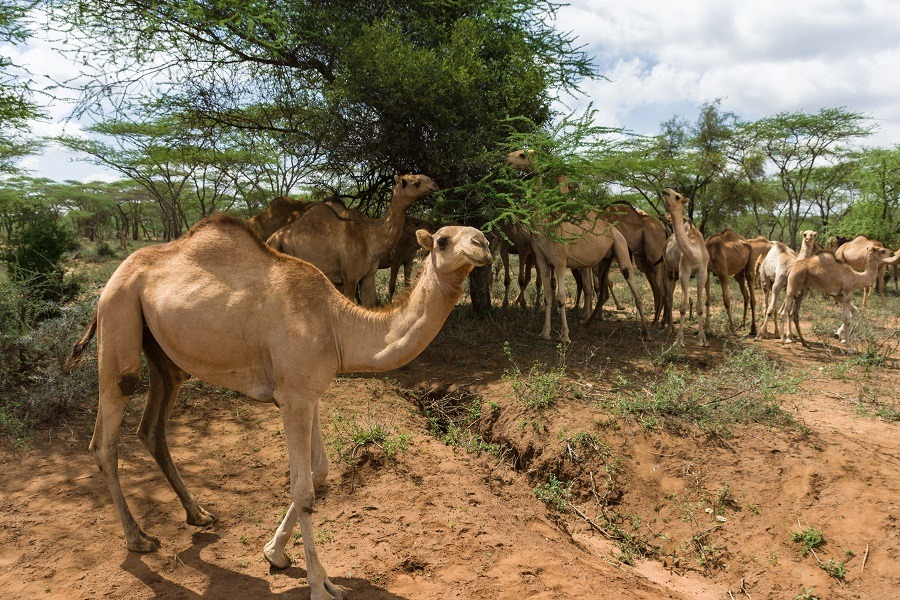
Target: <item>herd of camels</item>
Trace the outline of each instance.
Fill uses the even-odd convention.
[[[334,200],[301,204],[281,197],[248,223],[219,215],[197,223],[181,240],[136,250],[119,266],[103,290],[90,325],[73,350],[68,366],[77,365],[95,335],[98,344],[99,408],[90,447],[105,478],[131,551],[150,552],[161,546],[159,539],[143,530],[128,508],[119,480],[117,443],[126,402],[136,391],[144,353],[149,367],[149,392],[137,433],[183,504],[189,525],[207,526],[216,520],[186,487],[169,453],[165,429],[182,384],[190,377],[239,391],[252,399],[272,402],[280,409],[289,460],[291,505],[263,554],[276,569],[291,564],[285,548],[299,520],[312,600],[345,598],[344,592],[330,581],[316,553],[312,516],[316,489],[325,481],[329,466],[323,442],[318,401],[337,373],[386,371],[400,367],[418,356],[437,334],[462,294],[462,286],[472,269],[492,263],[491,243],[479,229],[459,226],[432,227],[406,218],[407,209],[419,198],[439,189],[427,175],[396,176],[390,206],[383,216],[375,220]],[[806,231],[798,254],[780,242],[742,238],[729,229],[706,240],[684,215],[685,197],[669,188],[662,193],[673,233],[668,237],[663,223],[623,203],[587,215],[584,222],[559,224],[554,235],[541,235],[510,226],[501,237],[500,255],[520,254],[520,304],[532,263],[537,267],[545,298],[544,338],[550,338],[552,305],[558,306],[562,322],[560,336],[568,342],[565,287],[552,279],[572,268],[584,289],[584,318],[588,322],[600,308],[608,288],[606,274],[614,258],[633,294],[644,338],[650,335],[635,282],[633,264],[647,276],[654,299],[654,321],[672,329],[673,282],[679,280],[682,293],[677,344],[683,345],[690,278],[696,277],[698,344],[705,347],[709,313],[708,272],[720,278],[728,319],[732,322],[727,280],[737,277],[745,300],[744,323],[749,295],[752,334],[756,333],[753,288],[757,271],[764,285],[766,310],[761,335],[783,288],[787,297],[780,311],[782,342],[790,340],[790,316],[803,343],[799,328],[799,306],[809,290],[818,289],[843,302],[845,322],[839,331],[849,348],[849,320],[857,311],[850,301],[854,291],[872,285],[887,266],[900,258],[880,244],[860,237],[829,253],[815,243],[815,232]],[[419,250],[424,252],[420,273],[407,296],[375,310],[375,274],[379,268],[391,267],[391,295],[401,265],[409,281],[409,265]],[[528,152],[511,152],[506,162],[520,169],[530,168]],[[595,278],[601,299],[592,310]]]

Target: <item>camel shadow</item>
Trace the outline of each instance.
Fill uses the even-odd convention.
[[[202,550],[220,538],[218,534],[199,532],[192,536],[193,543],[191,547],[177,554],[177,558],[184,566],[195,570],[203,575],[209,583],[207,588],[199,593],[167,578],[162,574],[147,565],[140,554],[129,552],[121,567],[149,588],[155,598],[187,600],[194,599],[268,599],[291,598],[310,599],[310,591],[305,582],[305,570],[295,566],[276,572],[294,581],[293,585],[278,591],[273,591],[269,580],[226,569],[204,560],[199,556]],[[346,594],[356,600],[407,600],[399,596],[359,578],[332,578],[332,582],[344,589]]]

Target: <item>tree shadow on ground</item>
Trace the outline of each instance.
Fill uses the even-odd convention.
[[[305,570],[295,566],[276,572],[289,579],[294,580],[294,584],[277,591],[271,590],[271,581],[220,567],[201,558],[201,551],[221,538],[216,534],[199,532],[192,535],[193,543],[190,548],[177,554],[177,561],[205,576],[208,582],[206,589],[199,593],[167,578],[161,573],[147,565],[139,553],[130,553],[121,565],[123,569],[145,584],[152,592],[155,598],[202,599],[242,599],[310,598],[310,592],[305,580]],[[332,577],[331,581],[342,588],[347,595],[357,600],[406,600],[405,598],[373,585],[364,579]]]

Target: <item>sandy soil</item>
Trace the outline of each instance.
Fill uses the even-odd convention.
[[[900,591],[900,438],[898,425],[859,413],[863,389],[897,390],[900,381],[896,360],[866,376],[835,375],[823,367],[843,359],[823,349],[781,348],[772,340],[756,344],[806,376],[796,393],[780,401],[807,429],[740,426],[732,437],[711,439],[688,430],[677,434],[625,421],[614,423],[595,401],[596,394],[614,394],[613,373],[630,380],[655,369],[637,342],[634,322],[615,317],[586,331],[576,328],[567,361],[571,389],[591,389],[589,394],[567,393],[545,412],[525,408],[516,399],[507,373],[512,363],[503,356],[503,340],[513,337],[512,354],[526,368],[536,360],[552,365],[557,348],[538,339],[536,317],[474,322],[460,310],[424,354],[405,368],[379,377],[339,377],[322,403],[328,440],[341,435],[338,418],[383,423],[409,438],[409,449],[391,460],[377,447],[361,449],[354,461],[333,460],[328,482],[317,500],[316,525],[319,554],[332,579],[354,599],[537,598],[793,598],[810,587],[818,598],[891,598]],[[189,488],[219,520],[204,530],[185,524],[182,507],[134,433],[140,414],[140,395],[131,403],[120,443],[120,471],[128,502],[144,528],[164,541],[161,551],[145,555],[129,553],[102,477],[87,450],[93,416],[42,432],[29,452],[1,451],[4,474],[0,485],[0,595],[5,598],[307,598],[300,541],[288,546],[297,563],[285,571],[271,570],[260,553],[288,504],[285,450],[276,409],[217,389],[190,383],[170,424],[170,447]],[[502,459],[445,444],[433,435],[414,398],[447,386],[477,395],[484,413],[477,426],[486,440],[503,445]],[[574,503],[590,519],[602,511],[598,498],[611,491],[624,528],[660,547],[656,557],[624,565],[620,547],[580,517],[549,510],[532,492],[552,474],[580,479]],[[810,525],[822,531],[827,541],[816,558],[846,562],[846,579],[840,584],[790,540],[792,533]],[[564,454],[566,434],[579,430],[592,431],[610,448],[608,454],[574,459]],[[701,354],[690,339],[687,355],[702,370],[721,358],[722,340],[714,340],[711,352]],[[733,502],[722,508],[713,500],[727,483]],[[604,484],[604,467],[616,463],[615,483]]]

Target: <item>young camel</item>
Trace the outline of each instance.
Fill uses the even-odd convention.
[[[782,323],[782,346],[791,341],[786,334],[786,321],[792,317],[799,339],[804,347],[808,347],[799,326],[799,316],[801,303],[810,289],[817,289],[841,302],[843,306],[843,323],[836,333],[839,337],[843,336],[847,351],[851,353],[849,323],[858,313],[858,309],[851,302],[854,291],[872,285],[875,281],[881,264],[895,255],[889,250],[882,247],[868,247],[864,272],[859,272],[844,264],[838,262],[832,253],[821,253],[805,259],[797,260],[791,268],[788,279],[786,297],[779,313]]]
[[[815,251],[816,232],[812,230],[802,232],[802,245],[798,254],[781,242],[773,242],[771,248],[767,254],[757,259],[757,274],[762,286],[764,297],[764,304],[766,308],[763,322],[756,338],[761,339],[765,336],[770,315],[774,325],[776,338],[780,336],[777,317],[775,308],[779,294],[786,287],[790,270],[796,260],[807,258],[813,255]],[[791,324],[789,320],[787,338],[791,337]]]
[[[672,221],[673,232],[680,255],[678,261],[678,271],[682,294],[680,310],[680,325],[675,344],[684,347],[684,329],[689,298],[689,281],[692,276],[697,276],[698,346],[708,346],[704,330],[703,307],[703,296],[707,282],[710,257],[702,235],[693,225],[684,220],[683,213],[688,199],[670,188],[666,188],[663,193],[664,202]]]
[[[280,409],[289,459],[292,506],[263,553],[272,565],[283,569],[291,563],[284,550],[294,526],[299,519],[312,600],[343,599],[344,593],[330,581],[316,554],[312,516],[316,489],[327,477],[328,463],[323,443],[318,402],[337,373],[387,371],[412,361],[435,337],[460,296],[463,282],[474,267],[491,263],[487,240],[479,230],[468,227],[443,227],[433,235],[419,230],[418,241],[430,254],[410,295],[404,301],[375,312],[355,305],[339,293],[315,266],[268,248],[239,220],[221,216],[201,221],[178,241],[137,250],[119,266],[102,292],[93,321],[72,352],[70,367],[78,363],[95,332],[98,338],[99,408],[91,448],[106,480],[125,533],[128,550],[147,553],[161,546],[157,538],[145,532],[131,514],[121,489],[117,469],[117,440],[126,401],[139,381],[142,348],[150,367],[149,393],[138,433],[185,507],[188,524],[204,526],[215,520],[187,489],[171,459],[164,431],[182,383],[190,377],[243,392],[254,400],[274,402]]]
[[[391,203],[387,211],[377,220],[360,214],[351,218],[339,215],[329,207],[315,206],[305,211],[296,221],[274,233],[266,242],[275,249],[310,262],[319,268],[349,298],[355,298],[358,284],[362,306],[372,307],[376,304],[375,278],[381,258],[388,254],[400,238],[405,220],[406,211],[415,200],[438,190],[437,185],[425,175],[396,176]]]
[[[566,313],[565,274],[567,269],[580,269],[586,298],[583,324],[588,324],[592,318],[593,280],[591,269],[609,255],[614,254],[625,280],[632,292],[641,322],[642,339],[650,340],[650,333],[642,310],[640,295],[633,281],[633,270],[625,238],[612,225],[602,219],[597,212],[589,211],[581,223],[563,222],[553,228],[551,236],[529,231],[544,292],[545,306],[545,321],[541,336],[550,340],[553,297],[551,278],[554,274],[557,279],[555,295],[561,318],[560,338],[565,343],[570,343]],[[533,170],[530,151],[514,151],[507,156],[506,163],[525,172]],[[563,194],[568,192],[567,179],[561,177],[557,181]]]
[[[837,260],[858,271],[864,269],[867,256],[867,248],[872,247],[883,247],[883,243],[861,235],[844,243],[837,247],[834,254]],[[883,297],[885,292],[885,273],[888,265],[896,264],[897,260],[892,259],[880,263],[875,284],[876,289]],[[863,289],[863,298],[862,303],[863,307],[867,306],[867,301],[871,293],[871,285]]]

